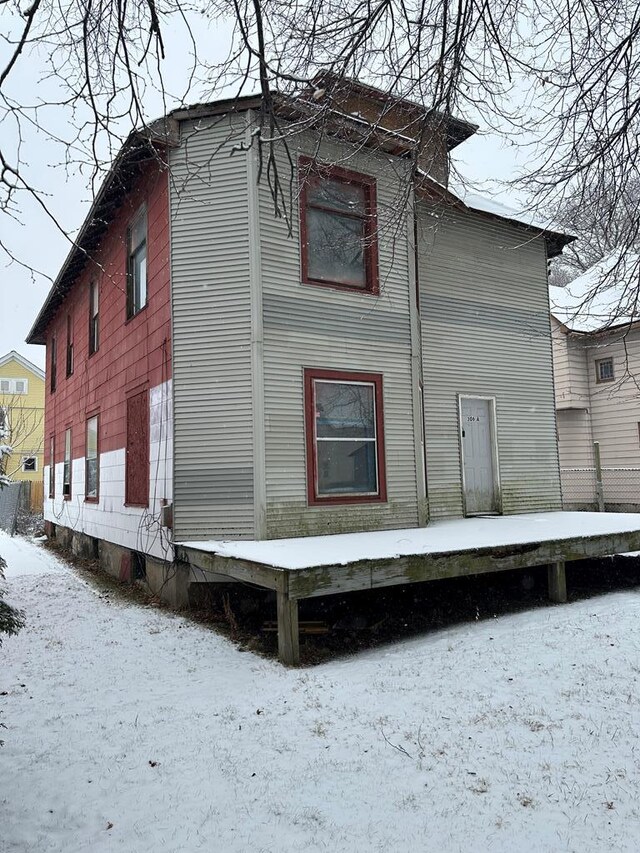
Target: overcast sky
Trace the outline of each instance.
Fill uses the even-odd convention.
[[[40,367],[44,367],[44,347],[26,345],[25,339],[70,248],[69,237],[74,235],[83,222],[93,194],[88,171],[83,169],[72,149],[62,146],[30,126],[23,126],[23,159],[27,162],[29,180],[46,193],[47,206],[54,214],[55,220],[46,215],[41,206],[26,194],[19,198],[13,222],[2,219],[2,238],[18,261],[39,271],[39,276],[17,263],[4,263],[1,271],[0,330],[0,355],[15,349]],[[522,156],[514,146],[505,144],[498,134],[488,132],[481,127],[479,133],[455,150],[455,161],[462,174],[479,187],[490,181],[509,181],[522,165]],[[169,109],[181,102],[197,102],[207,97],[206,86],[200,82],[188,89],[187,81],[191,70],[191,47],[183,32],[172,28],[166,47],[165,80],[171,81],[172,93],[166,103]],[[31,104],[56,100],[56,94],[42,78],[46,57],[26,56],[11,82],[11,94],[18,102]],[[199,19],[197,29],[202,52],[212,59],[219,58],[228,50],[230,28],[220,23],[208,25]],[[62,107],[48,107],[42,118],[43,125],[64,139],[69,138],[68,115]],[[146,116],[151,119],[163,113],[163,103],[159,93],[149,90],[145,99]],[[5,119],[0,125],[0,139],[5,150],[15,133],[15,124]],[[505,191],[504,201],[518,206],[518,199]],[[462,116],[473,121],[476,116]],[[64,163],[69,156],[72,163]]]

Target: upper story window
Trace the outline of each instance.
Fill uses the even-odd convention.
[[[68,315],[67,320],[67,331],[66,354],[66,376],[68,377],[73,374],[74,366],[74,354],[73,331],[73,323],[71,315]]]
[[[615,374],[614,369],[613,358],[607,358],[605,359],[596,360],[595,364],[596,366],[596,380],[598,383],[612,381],[615,379]]]
[[[28,379],[0,378],[0,393],[5,394],[26,395],[28,392]]]
[[[321,370],[305,370],[308,498],[309,504],[386,501],[386,492],[383,439],[382,378],[380,374],[360,374]]]
[[[57,338],[54,334],[51,339],[50,352],[50,389],[52,393],[55,392],[57,385]]]
[[[131,224],[127,232],[127,318],[129,319],[136,315],[146,304],[147,300],[147,214],[146,207],[143,207]]]
[[[96,281],[91,281],[89,289],[89,355],[98,351],[99,347],[99,283]]]
[[[300,223],[302,279],[305,283],[362,291],[375,294],[379,293],[375,178],[335,167],[325,167],[305,158],[300,159]]]

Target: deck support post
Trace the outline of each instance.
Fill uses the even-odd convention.
[[[565,564],[564,560],[548,565],[548,594],[551,601],[557,603],[567,603],[567,598]]]
[[[278,651],[280,661],[285,665],[296,666],[300,663],[299,628],[298,617],[298,600],[289,598],[285,592],[277,591],[277,598]]]

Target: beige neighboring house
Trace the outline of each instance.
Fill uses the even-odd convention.
[[[43,454],[45,375],[42,370],[16,351],[11,351],[0,358],[0,419],[9,426],[10,433],[8,442],[12,447],[14,453],[4,459],[4,472],[13,480],[23,480],[40,483],[43,481]]]
[[[594,442],[599,442],[605,507],[610,510],[640,510],[640,312],[637,305],[640,282],[640,256],[633,254],[623,257],[616,251],[564,288],[550,287],[551,320],[560,465],[565,508],[592,508],[596,502]]]

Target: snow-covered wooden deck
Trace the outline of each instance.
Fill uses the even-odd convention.
[[[193,580],[239,581],[274,590],[277,594],[280,657],[287,663],[298,662],[297,601],[304,598],[495,571],[549,565],[549,593],[552,601],[566,601],[564,562],[640,550],[640,513],[614,513],[553,512],[450,520],[431,523],[429,527],[261,541],[193,541],[177,543],[177,558],[191,566]]]

